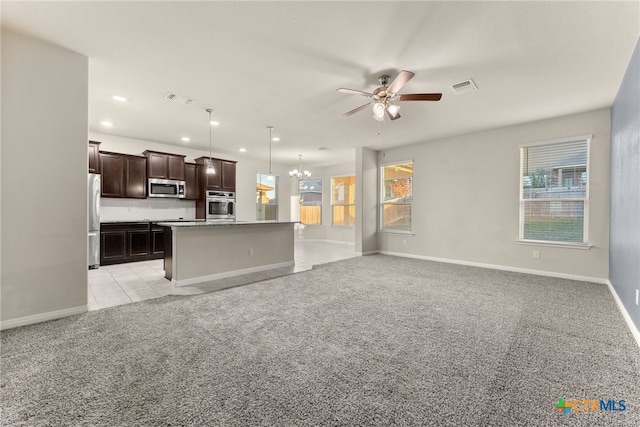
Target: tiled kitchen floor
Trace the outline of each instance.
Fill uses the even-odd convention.
[[[308,270],[314,265],[336,261],[357,256],[353,245],[333,242],[295,240],[295,266],[270,270],[222,279],[197,285],[185,287],[175,287],[171,285],[170,281],[164,278],[163,261],[159,260],[147,261],[106,266],[88,272],[88,307],[90,311],[164,296],[172,294],[195,294],[231,286],[245,284],[283,275]]]

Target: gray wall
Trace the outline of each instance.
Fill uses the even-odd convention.
[[[605,283],[608,278],[608,257],[610,113],[609,108],[589,112],[391,149],[379,153],[379,164],[414,159],[413,200],[412,220],[414,236],[380,233],[378,237],[378,250],[389,253],[395,253],[517,270],[526,270],[563,276],[575,276]],[[590,249],[581,249],[523,244],[518,243],[519,223],[519,144],[574,136],[593,134],[590,149],[589,189],[590,193],[588,226]],[[540,259],[533,258],[533,250],[540,252]]]
[[[611,119],[611,181],[610,218],[610,280],[615,290],[637,328],[640,330],[640,309],[635,303],[635,293],[640,287],[640,40],[636,46],[627,70],[612,108]]]
[[[0,196],[2,200],[0,258],[2,263],[1,276],[1,314],[2,328],[40,321],[86,311],[87,303],[87,187],[88,59],[76,53],[18,33],[2,29],[1,56],[2,65],[1,98],[2,146]]]

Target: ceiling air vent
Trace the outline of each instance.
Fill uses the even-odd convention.
[[[171,93],[167,93],[164,98],[173,102],[175,102],[186,105],[189,105],[193,103],[193,100],[184,96],[179,95]]]
[[[467,92],[474,91],[478,89],[476,85],[473,81],[474,80],[469,79],[469,80],[454,84],[451,87],[453,91],[457,94],[459,94]]]

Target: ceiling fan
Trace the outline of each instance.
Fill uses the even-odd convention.
[[[391,120],[395,120],[401,117],[399,113],[400,106],[392,102],[395,101],[438,101],[442,98],[442,93],[412,94],[398,94],[398,91],[415,75],[413,72],[402,70],[394,80],[389,84],[390,75],[381,75],[378,79],[382,86],[377,88],[371,93],[358,90],[342,88],[336,90],[341,93],[361,95],[374,99],[370,102],[343,114],[345,116],[349,116],[358,112],[373,104],[373,118],[379,121],[383,121],[385,111]]]

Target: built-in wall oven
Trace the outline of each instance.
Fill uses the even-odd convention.
[[[235,204],[236,200],[234,192],[208,191],[206,193],[206,220],[235,220]]]

